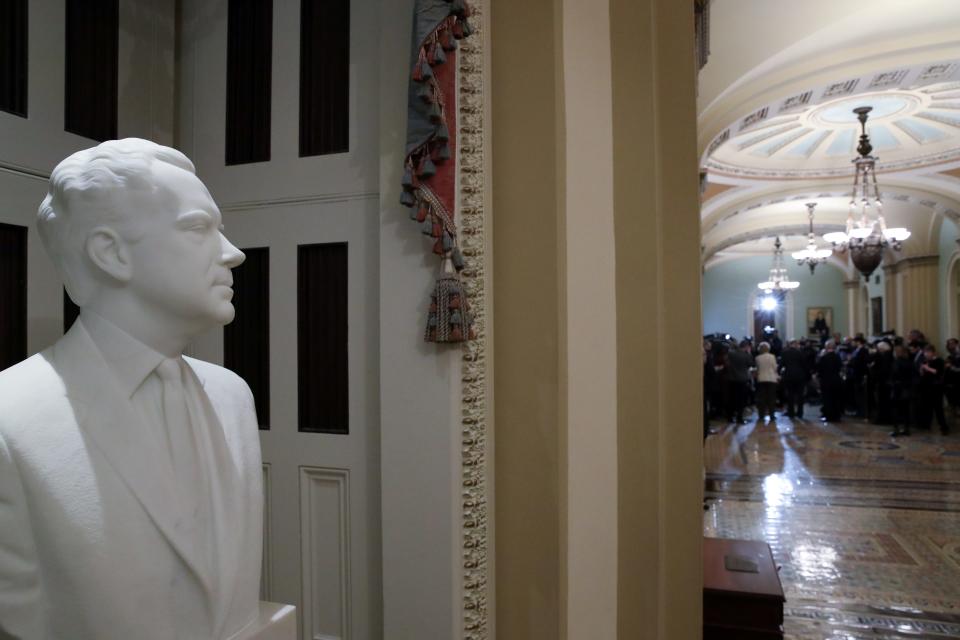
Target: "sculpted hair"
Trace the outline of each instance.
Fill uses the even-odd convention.
[[[164,162],[194,174],[194,165],[185,155],[175,149],[137,138],[106,141],[95,147],[76,152],[59,163],[51,174],[48,193],[39,207],[37,224],[39,235],[71,298],[77,305],[83,306],[93,294],[96,284],[92,276],[84,248],[88,231],[99,225],[111,226],[126,239],[134,239],[128,212],[113,209],[109,194],[118,190],[155,191],[157,186],[152,179],[152,163]]]

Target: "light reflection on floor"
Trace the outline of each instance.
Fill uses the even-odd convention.
[[[785,627],[787,638],[798,640],[960,637],[960,437],[923,432],[897,441],[888,436],[889,428],[854,422],[827,425],[779,418],[774,422],[749,423],[738,427],[717,423],[705,449],[709,510],[705,512],[704,531],[707,536],[764,540],[772,546],[787,597]]]

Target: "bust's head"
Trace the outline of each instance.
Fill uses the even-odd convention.
[[[88,308],[124,326],[143,324],[145,331],[169,330],[188,338],[214,325],[229,323],[234,317],[231,268],[241,264],[245,256],[222,235],[221,213],[203,183],[196,177],[193,164],[179,151],[137,138],[109,141],[65,158],[51,173],[49,192],[38,210],[39,234],[60,275],[72,300],[83,309]]]

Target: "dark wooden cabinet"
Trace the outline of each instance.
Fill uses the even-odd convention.
[[[783,636],[783,606],[785,599],[782,587],[770,547],[764,542],[740,540],[704,538],[703,569],[704,573],[703,596],[704,640],[781,640]],[[727,568],[726,557],[735,558],[744,558],[756,563],[757,572],[733,571]]]

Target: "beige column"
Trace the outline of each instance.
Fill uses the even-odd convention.
[[[897,263],[882,266],[884,274],[884,325],[883,330],[897,329],[898,333],[903,333],[903,328],[897,324],[898,294]]]
[[[610,27],[609,0],[562,0],[562,48],[564,121],[565,133],[563,156],[565,190],[561,210],[562,273],[561,346],[561,424],[561,480],[565,485],[566,501],[563,514],[561,574],[565,595],[562,629],[568,638],[617,639],[618,497],[617,342],[613,132],[611,118],[598,115],[612,113]]]
[[[843,282],[845,293],[847,316],[847,328],[846,335],[851,336],[855,335],[859,330],[861,313],[859,310],[860,304],[858,303],[860,291],[860,280],[856,278],[852,280],[847,280]]]
[[[496,637],[500,640],[659,639],[698,638],[701,626],[702,463],[700,383],[700,265],[692,6],[661,0],[491,0],[493,174],[496,439]]]
[[[938,289],[939,273],[939,255],[931,255],[905,258],[898,262],[898,269],[901,279],[901,290],[904,326],[898,329],[904,336],[909,330],[918,329],[925,334],[928,340],[941,348],[939,333],[939,306],[941,302]]]
[[[700,263],[700,237],[697,175],[694,37],[692,3],[663,0],[611,0],[616,231],[619,454],[619,640],[700,638],[702,626],[702,510],[702,443]]]
[[[561,640],[561,586],[560,341],[560,210],[564,184],[561,162],[562,133],[560,16],[554,0],[490,0],[493,260],[494,274],[494,345],[495,445],[495,599],[497,640]]]

